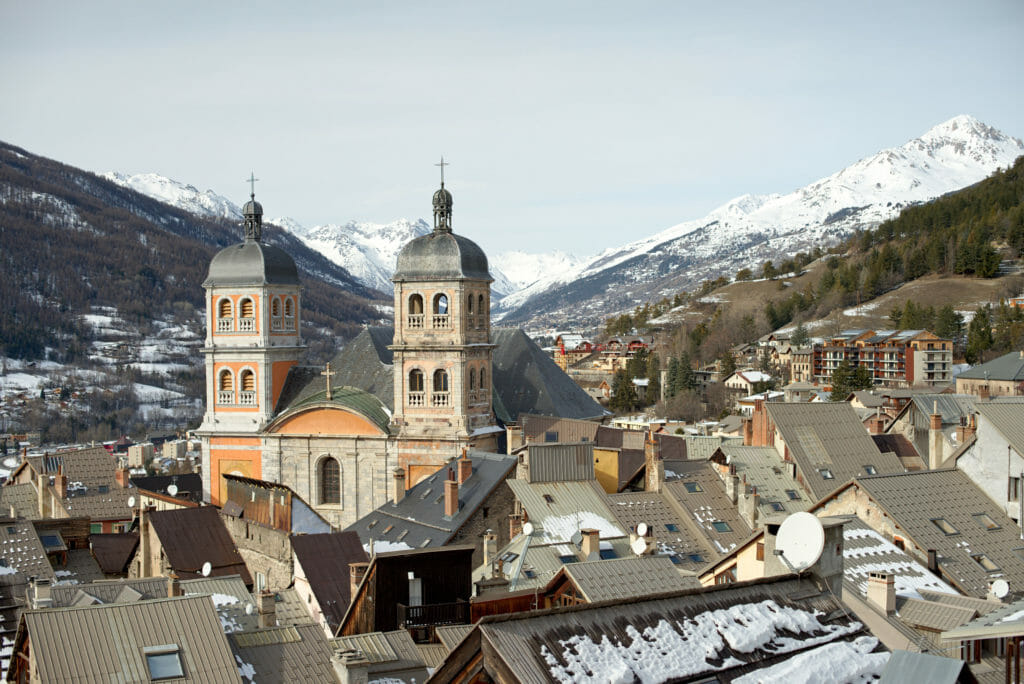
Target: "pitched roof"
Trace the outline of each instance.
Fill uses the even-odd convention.
[[[0,520],[0,567],[6,567],[21,573],[26,578],[34,576],[44,578],[55,579],[55,574],[39,536],[30,521]]]
[[[925,653],[910,652],[903,650],[895,650],[892,654],[881,673],[880,684],[899,684],[910,681],[928,682],[932,684],[955,684],[961,680],[960,675],[968,665],[961,660]]]
[[[370,663],[369,672],[370,680],[384,684],[397,684],[397,682],[426,681],[429,676],[424,662],[423,655],[407,630],[402,629],[388,632],[374,632],[348,636],[340,636],[331,640],[338,650],[352,649],[361,651]],[[444,628],[438,625],[437,630],[440,635]]]
[[[580,562],[581,551],[569,540],[554,542],[548,542],[543,530],[535,530],[532,535],[520,534],[497,552],[495,558],[501,561],[501,573],[509,582],[508,591],[517,591],[542,588],[568,563]],[[608,538],[602,535],[600,543],[601,551],[614,558],[626,558],[632,555],[629,537],[621,536]],[[473,570],[473,577],[490,576],[492,569],[490,565],[482,565]]]
[[[133,516],[127,500],[134,494],[134,487],[122,488],[116,481],[116,460],[103,446],[60,451],[39,456],[31,456],[26,460],[37,473],[56,476],[59,470],[67,479],[68,484],[67,495],[60,502],[72,517],[87,517],[93,520],[131,520]]]
[[[228,634],[228,642],[235,657],[242,680],[246,684],[257,682],[275,684],[290,684],[294,682],[327,682],[336,681],[331,659],[333,649],[323,630],[317,625],[284,626]]]
[[[1020,538],[1018,526],[961,471],[949,469],[857,478],[856,482],[892,519],[920,549],[935,549],[938,553],[938,563],[944,578],[966,594],[977,597],[987,596],[991,579],[1002,577],[1007,580],[1014,594],[1024,591],[1024,561],[1018,553],[1024,553],[1024,542]],[[983,553],[998,570],[987,571],[974,557]],[[990,528],[987,522],[974,517],[983,514],[990,518],[996,527]],[[936,524],[934,520],[944,520],[950,527],[946,532]]]
[[[673,506],[666,493],[641,491],[637,492],[625,492],[608,495],[609,507],[623,529],[633,532],[642,522],[648,526],[648,541],[655,545],[659,554],[665,554],[682,569],[698,571],[719,554],[710,554],[714,547],[703,536],[696,533],[682,516],[678,506]]]
[[[733,443],[723,443],[720,449],[728,464],[735,466],[736,475],[742,479],[751,490],[755,489],[760,498],[759,512],[761,520],[777,515],[805,511],[814,503],[803,489],[794,479],[790,473],[791,464],[784,464],[773,447],[763,447],[745,446]]]
[[[922,591],[931,590],[952,595],[957,591],[930,572],[914,558],[887,540],[856,517],[850,517],[843,527],[844,543],[843,548],[844,578],[862,597],[866,597],[869,574],[878,571],[890,573],[894,576],[895,593],[899,596],[911,596],[920,595]]]
[[[241,577],[237,575],[203,577],[181,581],[180,586],[183,596],[205,596],[212,600],[219,618],[222,629],[225,633],[252,630],[258,627],[259,616],[254,609],[253,599]]]
[[[911,442],[902,434],[893,433],[871,434],[878,450],[882,453],[894,453],[907,470],[918,470],[925,469],[926,465]]]
[[[980,402],[976,405],[978,413],[991,423],[1019,455],[1024,456],[1024,403],[1002,402],[998,403],[990,402]]]
[[[324,534],[296,535],[291,537],[292,549],[319,604],[322,612],[333,632],[338,626],[350,604],[351,598],[349,574],[349,564],[355,562],[367,562],[369,558],[357,534],[351,531]]]
[[[769,416],[781,435],[813,498],[820,499],[834,490],[836,486],[865,473],[865,466],[873,466],[877,474],[904,473],[904,466],[894,454],[881,454],[851,406],[847,402],[791,403],[768,402],[765,406]]]
[[[234,684],[239,681],[237,668],[211,602],[205,597],[166,599],[25,612],[18,634],[17,646],[29,637],[36,669],[33,675],[46,682],[116,681],[150,681],[145,648],[176,645],[187,681]]]
[[[517,457],[512,455],[475,452],[468,453],[472,464],[472,473],[459,488],[459,512],[449,519],[444,514],[444,482],[447,477],[447,469],[442,468],[408,490],[400,502],[389,501],[345,529],[354,532],[367,544],[372,537],[378,551],[392,549],[434,547],[446,544],[501,484],[517,464]]]
[[[534,414],[524,414],[519,417],[523,427],[524,439],[531,441],[544,442],[548,441],[559,442],[594,442],[598,431],[601,427],[599,423],[593,421]],[[549,436],[554,438],[549,440]]]
[[[197,503],[202,503],[202,476],[197,473],[188,473],[186,474],[149,476],[141,477],[132,477],[131,482],[136,488],[171,496],[167,488],[173,484],[177,489],[175,496]]]
[[[90,534],[89,541],[91,550],[102,571],[107,574],[117,574],[126,572],[128,564],[134,555],[139,541],[139,536],[137,532],[125,533]]]
[[[908,405],[912,404],[923,416],[930,416],[936,408],[941,416],[943,425],[956,425],[960,423],[960,419],[974,413],[977,402],[977,396],[965,394],[922,393],[914,395]],[[901,414],[908,409],[904,408]]]
[[[7,484],[0,488],[0,513],[30,520],[39,518],[37,489],[34,482],[17,483]]]
[[[1024,379],[1024,351],[1013,351],[982,364],[977,365],[959,374],[956,378],[1020,382]]]
[[[676,568],[675,564],[666,556],[639,556],[566,564],[562,570],[572,581],[589,603],[602,601],[632,598],[700,587],[700,582],[692,575],[683,575]]]
[[[99,581],[74,584],[54,584],[51,589],[54,607],[62,607],[134,602],[140,600],[149,600],[168,597],[168,579],[164,577],[150,577]]]
[[[210,506],[148,512],[149,522],[158,537],[169,564],[182,579],[200,578],[203,565],[208,562],[212,565],[211,576],[240,575],[246,585],[252,585],[252,580],[245,563],[219,515],[217,508]]]
[[[751,533],[751,528],[739,514],[737,508],[726,495],[722,481],[707,461],[685,462],[679,474],[681,479],[664,483],[664,491],[675,499],[691,516],[690,524],[692,529],[704,536],[708,545],[720,555],[724,555],[747,539]]]
[[[602,539],[626,536],[608,505],[608,497],[595,480],[587,481],[530,483],[516,479],[506,481],[529,516],[529,522],[534,526],[538,540],[547,543],[563,543],[569,541],[573,534],[584,528],[598,529]]]

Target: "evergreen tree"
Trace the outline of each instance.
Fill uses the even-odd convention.
[[[791,345],[797,347],[804,347],[808,345],[810,341],[809,332],[802,322],[798,323],[791,336],[790,341]]]
[[[953,309],[951,305],[947,304],[939,309],[936,315],[932,331],[941,338],[950,339],[957,343],[962,334],[963,328],[963,317]]]
[[[723,354],[720,360],[720,371],[723,378],[726,378],[736,371],[736,363],[731,351],[726,350]]]
[[[613,388],[613,393],[609,405],[612,410],[620,413],[632,411],[637,406],[637,398],[635,388],[631,380],[624,369],[616,372]]]
[[[667,399],[675,395],[678,384],[678,379],[680,367],[678,358],[672,356],[669,361],[665,391]]]
[[[661,374],[660,361],[657,354],[652,353],[648,356],[647,375],[649,382],[647,390],[647,402],[652,404],[660,400],[661,396],[661,385],[660,378]]]
[[[854,369],[845,357],[833,371],[831,385],[832,383],[831,401],[844,401],[852,391],[870,389],[873,385],[873,380],[871,372],[866,366],[859,366]]]
[[[696,387],[696,379],[693,372],[691,359],[688,352],[684,351],[681,355],[679,361],[679,369],[677,377],[677,383],[675,388],[674,395],[677,395],[684,391],[691,390]]]
[[[983,362],[983,352],[991,348],[993,344],[992,326],[990,312],[990,308],[986,306],[978,309],[968,326],[967,341],[965,355],[968,362],[973,364]]]

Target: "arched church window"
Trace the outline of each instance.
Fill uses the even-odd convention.
[[[234,380],[232,372],[228,369],[222,369],[218,375],[217,388],[217,404],[234,404]]]
[[[219,301],[217,307],[217,330],[221,332],[230,331],[233,329],[232,324],[232,311],[233,307],[230,299],[224,298]]]
[[[256,386],[255,375],[252,370],[247,369],[240,372],[239,383],[240,388],[239,400],[239,404],[256,405]]]
[[[239,330],[245,332],[251,332],[255,330],[255,305],[252,299],[245,298],[241,301],[239,307],[240,320],[239,321]]]
[[[474,312],[474,300],[475,298],[473,294],[469,294],[467,298],[467,314],[471,316]]]
[[[486,389],[487,386],[486,381],[486,369],[481,368],[479,378],[479,389]]]
[[[287,317],[294,317],[294,304],[292,299],[289,297],[284,299],[284,315]]]
[[[321,461],[319,469],[320,499],[320,504],[340,504],[341,500],[340,491],[340,467],[338,461],[331,457],[326,457]]]
[[[274,297],[272,301],[271,308],[271,315],[278,318],[281,314],[281,306],[279,297]]]
[[[419,294],[414,294],[410,296],[408,306],[408,319],[407,323],[409,328],[424,328],[424,306],[423,297]]]
[[[479,294],[477,310],[478,320],[477,327],[480,329],[484,329],[486,325],[486,320],[487,314],[485,302],[485,298],[483,294]]]
[[[410,406],[420,406],[424,405],[425,379],[423,372],[418,369],[414,369],[409,373],[408,392],[408,402]]]
[[[476,372],[475,368],[471,368],[469,372],[469,391],[474,392],[476,388]]]
[[[449,301],[447,295],[443,294],[436,294],[433,300],[433,313],[432,326],[435,328],[445,328],[449,327]]]
[[[449,405],[449,381],[448,374],[444,369],[439,369],[434,372],[432,389],[431,402],[432,406],[445,406]]]

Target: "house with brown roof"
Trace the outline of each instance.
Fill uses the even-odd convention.
[[[160,511],[139,511],[139,546],[131,563],[129,575],[135,577],[167,576],[172,574],[182,579],[194,579],[208,575],[212,577],[234,575],[240,575],[247,586],[252,586],[253,581],[244,561],[215,506]],[[208,563],[209,571],[203,574]]]
[[[300,597],[304,600],[313,619],[329,637],[335,634],[349,606],[354,587],[358,585],[369,559],[356,532],[334,532],[336,533],[297,535],[291,539],[294,558],[294,586]]]

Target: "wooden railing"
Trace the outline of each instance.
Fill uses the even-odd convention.
[[[466,601],[460,601],[455,602],[415,606],[407,606],[401,603],[397,604],[399,626],[405,628],[410,627],[455,624],[469,624],[470,610],[470,604]]]

